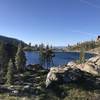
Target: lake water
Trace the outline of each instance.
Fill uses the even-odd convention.
[[[54,56],[53,61],[55,66],[66,64],[71,61],[76,60],[80,59],[79,58],[79,55],[81,55],[77,52],[55,52],[55,58]],[[27,64],[39,64],[40,63],[39,58],[39,52],[25,52],[27,61]],[[85,56],[86,59],[88,59],[92,57],[93,55],[94,54],[90,54],[86,53]],[[51,66],[52,66],[52,65],[51,64]]]

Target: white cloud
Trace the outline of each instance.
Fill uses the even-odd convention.
[[[78,30],[75,30],[71,32],[81,34],[92,36],[97,36],[98,34],[98,33],[86,32]]]
[[[90,2],[91,1],[84,0],[80,0],[80,2],[81,2],[90,6],[91,6],[95,8],[99,8],[100,10],[100,6],[97,5]]]

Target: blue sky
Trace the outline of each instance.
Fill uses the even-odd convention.
[[[0,0],[0,35],[2,35],[17,38],[22,40],[28,43],[31,42],[33,43],[31,44],[40,43],[51,44],[55,46],[63,46],[69,44],[74,44],[77,42],[84,41],[88,40],[95,39],[97,35],[100,35],[100,1],[98,0]]]

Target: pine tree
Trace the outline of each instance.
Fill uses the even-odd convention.
[[[53,48],[51,44],[50,48],[52,51]]]
[[[50,49],[49,49],[47,50],[46,51],[46,57],[47,69],[50,65],[54,65],[53,62],[54,52]]]
[[[8,69],[6,79],[7,77],[7,82],[5,82],[9,85],[12,85],[13,83],[14,70],[14,66],[12,60],[10,58],[8,65]]]
[[[3,76],[3,72],[4,74],[7,67],[8,60],[7,55],[7,53],[5,49],[5,45],[2,41],[0,44],[0,72]]]
[[[37,49],[38,51],[38,45],[36,43],[34,47],[36,51]]]
[[[40,48],[39,56],[40,64],[41,66],[45,64],[45,50],[44,52],[43,48]]]
[[[46,50],[49,50],[50,46],[49,48],[49,45],[46,45]]]
[[[80,49],[80,63],[84,63],[85,61],[85,55],[84,48],[82,46]]]
[[[46,50],[48,49],[45,50],[41,49],[40,52],[40,63],[42,66],[46,64],[47,69],[50,65],[54,65],[53,61],[54,53],[51,49]]]
[[[18,72],[19,71],[20,72],[24,70],[26,65],[26,57],[22,47],[21,42],[18,46],[18,48],[15,59],[15,64]]]

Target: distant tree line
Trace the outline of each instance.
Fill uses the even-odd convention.
[[[70,45],[69,45],[66,47],[70,50],[80,50],[81,47],[83,47],[85,51],[87,51],[95,48],[100,47],[100,41],[97,42],[92,40],[90,41],[83,42],[81,43],[77,43],[77,44],[72,46]]]
[[[36,44],[32,46],[32,45],[33,44],[29,43],[30,44],[24,47],[24,51],[40,51],[41,48],[46,49],[46,48],[51,49],[53,48],[51,44],[51,46],[49,45],[44,45],[43,43],[39,44]]]

